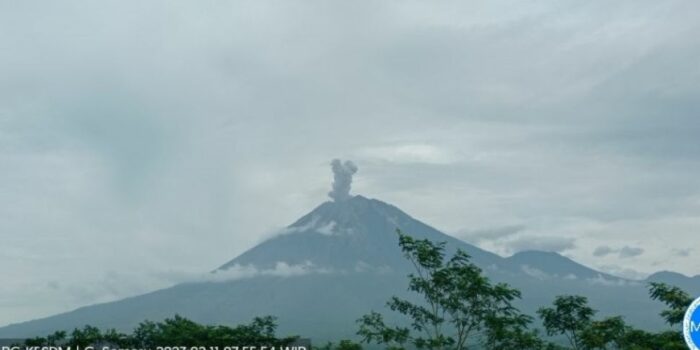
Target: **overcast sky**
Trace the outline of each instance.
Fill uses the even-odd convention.
[[[0,274],[0,324],[20,321],[160,288],[217,267],[325,201],[331,184],[330,159],[351,159],[359,166],[352,192],[387,201],[435,227],[505,256],[526,248],[557,251],[591,267],[627,277],[642,277],[657,270],[674,270],[690,275],[700,274],[700,176],[700,2],[695,0],[394,2],[390,1],[252,1],[100,1],[0,1]]]

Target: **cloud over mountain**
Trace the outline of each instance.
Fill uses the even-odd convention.
[[[599,246],[594,250],[593,255],[597,257],[605,257],[611,255],[616,255],[620,258],[629,258],[636,257],[644,253],[644,249],[638,247],[624,246],[620,248],[614,248],[607,246]]]

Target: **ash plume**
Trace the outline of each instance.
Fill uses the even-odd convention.
[[[332,190],[328,194],[330,198],[337,202],[343,201],[348,199],[351,197],[349,193],[351,188],[352,176],[357,172],[358,168],[352,161],[347,161],[343,162],[338,159],[334,159],[331,163],[332,170],[334,175],[334,178],[332,186]]]

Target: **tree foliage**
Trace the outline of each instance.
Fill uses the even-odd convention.
[[[492,349],[503,349],[515,347],[521,349],[536,348],[539,344],[535,335],[526,328],[532,319],[521,314],[511,303],[520,297],[520,292],[504,284],[493,284],[482,273],[481,269],[470,262],[470,257],[460,249],[450,258],[446,260],[444,243],[435,243],[425,239],[416,239],[397,230],[399,237],[399,245],[405,257],[414,266],[414,272],[408,275],[408,289],[421,297],[422,302],[418,303],[394,296],[387,303],[389,309],[407,317],[411,327],[391,326],[385,324],[383,316],[374,311],[358,320],[359,328],[358,334],[362,337],[362,342],[383,344],[392,349],[402,349],[409,345],[422,349],[438,350],[443,349],[466,349],[471,342],[483,341],[484,345]],[[512,337],[504,338],[505,334]],[[523,343],[510,344],[519,341]]]
[[[693,300],[686,292],[677,287],[668,285],[663,283],[653,282],[650,285],[650,297],[655,300],[659,300],[667,305],[669,309],[662,311],[661,316],[671,325],[680,324],[683,320],[685,312],[692,302]]]
[[[588,306],[586,298],[578,296],[560,296],[555,299],[552,308],[541,308],[538,312],[549,335],[565,335],[569,341],[572,349],[591,350],[621,349],[628,350],[682,350],[687,349],[680,330],[668,331],[653,333],[637,329],[625,323],[624,319],[619,316],[606,318],[602,320],[592,320],[595,311]],[[684,312],[693,300],[685,292],[678,288],[661,283],[650,283],[649,292],[652,299],[664,302],[669,307],[660,314],[671,325],[675,326],[682,322]]]
[[[596,311],[588,306],[587,298],[580,296],[557,296],[553,304],[555,306],[550,308],[544,307],[536,311],[542,320],[548,335],[565,335],[573,349],[582,349],[581,335],[589,326],[592,318]]]
[[[599,349],[603,350],[608,348],[617,349],[623,348],[626,342],[626,334],[629,328],[625,323],[622,317],[618,316],[614,317],[610,317],[599,321],[591,321],[581,333],[580,339],[584,349]]]
[[[537,332],[528,329],[529,325],[532,321],[532,317],[515,312],[514,313],[503,315],[497,315],[487,318],[484,336],[484,344],[487,349],[500,349],[504,350],[511,349],[544,349],[549,344],[542,340]]]
[[[91,345],[107,343],[126,348],[136,348],[153,349],[157,346],[210,346],[233,345],[237,344],[246,345],[256,344],[261,345],[285,345],[295,341],[297,337],[278,338],[275,334],[277,326],[275,318],[270,316],[256,317],[249,323],[233,327],[218,325],[220,326],[203,325],[180,316],[176,315],[161,322],[144,321],[129,334],[121,333],[113,329],[102,332],[98,328],[88,325],[81,329],[76,329],[68,336],[66,332],[57,332],[47,337],[32,338],[25,341],[25,345],[30,346],[58,345],[77,346],[81,348]]]
[[[680,330],[671,330],[653,333],[638,329],[626,324],[623,318],[618,316],[595,320],[596,311],[588,305],[587,297],[572,295],[557,296],[550,307],[542,307],[537,311],[547,335],[566,337],[569,348],[542,339],[537,331],[530,329],[533,318],[521,313],[512,303],[521,297],[519,291],[504,284],[494,284],[473,264],[466,253],[460,250],[447,260],[445,256],[445,245],[424,239],[416,239],[398,231],[399,246],[416,271],[408,275],[408,289],[420,297],[420,303],[393,296],[387,303],[388,309],[406,317],[409,326],[387,326],[383,314],[372,312],[360,317],[358,334],[363,342],[380,344],[392,350],[411,348],[434,350],[463,350],[474,346],[480,349],[495,350],[610,350],[614,349],[635,350],[685,350],[686,346]],[[248,345],[252,344],[278,346],[291,344],[297,337],[280,338],[276,336],[277,325],[274,316],[256,317],[250,323],[231,327],[199,324],[183,317],[176,315],[161,322],[143,321],[129,335],[112,329],[104,331],[89,325],[71,332],[59,331],[45,337],[32,338],[25,341],[26,346],[53,346],[62,345],[83,347],[99,344],[110,344],[125,348],[152,349],[159,345],[178,346],[195,346]],[[678,326],[682,322],[685,311],[692,302],[692,298],[680,288],[660,283],[650,283],[649,288],[650,297],[666,304],[667,308],[659,314],[672,326]],[[338,344],[328,343],[318,348],[324,350],[362,350],[362,345],[349,340],[342,340]]]
[[[329,342],[322,346],[314,347],[320,350],[363,350],[362,345],[351,340],[343,339],[337,345],[332,342]]]

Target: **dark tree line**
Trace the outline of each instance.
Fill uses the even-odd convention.
[[[60,345],[85,347],[90,345],[103,344],[109,344],[123,348],[154,349],[158,346],[181,346],[192,347],[196,346],[251,345],[259,345],[278,346],[287,345],[295,341],[297,337],[280,338],[275,334],[277,326],[275,318],[270,316],[254,318],[250,323],[231,327],[220,325],[216,326],[199,324],[183,317],[178,315],[160,322],[145,321],[139,324],[130,335],[111,329],[103,332],[99,329],[89,325],[81,329],[76,329],[70,333],[63,331],[56,332],[46,337],[31,338],[25,341],[25,345],[30,346]]]

